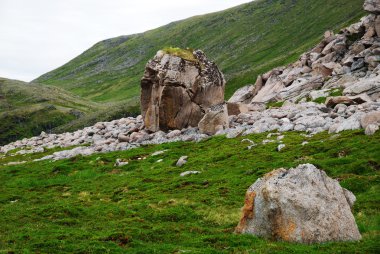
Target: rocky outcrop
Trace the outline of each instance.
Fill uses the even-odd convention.
[[[329,96],[334,89],[339,89],[345,96],[357,96],[361,97],[366,96],[372,101],[380,100],[380,37],[380,23],[379,0],[366,0],[364,6],[365,9],[373,14],[363,17],[359,22],[341,30],[339,34],[335,34],[330,31],[326,32],[323,40],[316,46],[308,52],[303,54],[298,61],[285,67],[278,67],[258,77],[255,85],[249,85],[240,89],[230,98],[229,102],[247,104],[258,102],[264,103],[282,101],[298,102],[302,100],[314,100],[318,99],[317,94],[320,98]],[[315,93],[319,90],[324,93]]]
[[[375,14],[380,14],[380,0],[365,0],[364,3],[364,7],[363,5],[365,11],[371,12]]]
[[[241,219],[235,231],[239,233],[247,233],[275,240],[305,243],[318,243],[334,241],[353,241],[362,239],[351,210],[356,198],[351,192],[341,187],[337,181],[328,177],[325,172],[318,169],[314,166],[310,164],[305,164],[288,170],[284,169],[278,169],[267,174],[262,178],[258,179],[247,191]]]
[[[144,76],[141,82],[141,109],[146,129],[153,132],[160,130],[181,129],[191,126],[196,127],[204,115],[207,108],[224,102],[224,97],[225,81],[223,75],[215,64],[207,59],[205,55],[202,51],[198,50],[193,52],[184,51],[192,57],[185,58],[163,51],[159,51],[153,59],[149,61],[146,66]]]

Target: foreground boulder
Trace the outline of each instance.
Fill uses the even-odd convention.
[[[146,129],[153,132],[160,130],[179,129],[185,128],[189,126],[196,127],[204,115],[207,108],[224,102],[224,97],[225,81],[223,75],[215,64],[207,59],[204,53],[199,50],[192,52],[188,50],[174,49],[169,49],[165,51],[159,51],[156,55],[146,66],[145,72],[141,82],[141,111],[143,116]]]
[[[325,172],[318,169],[314,166],[310,164],[305,164],[288,170],[284,169],[279,169],[271,172],[259,179],[248,189],[241,219],[236,231],[238,233],[247,233],[275,240],[305,243],[317,243],[333,241],[352,241],[362,239],[353,215],[351,209],[356,199],[354,195],[349,191],[341,187],[337,181],[328,177]]]

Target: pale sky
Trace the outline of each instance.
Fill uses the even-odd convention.
[[[143,32],[177,20],[183,19],[193,16],[223,10],[252,0],[124,0],[0,0],[0,77],[29,81],[64,64],[84,51],[99,41],[113,37]]]

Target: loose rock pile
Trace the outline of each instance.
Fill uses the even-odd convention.
[[[42,158],[55,160],[69,158],[78,155],[88,155],[98,152],[106,152],[131,149],[144,144],[156,144],[179,141],[200,141],[212,135],[225,135],[229,138],[271,131],[283,132],[290,131],[304,131],[313,134],[324,131],[335,133],[347,130],[365,129],[366,135],[371,135],[378,131],[380,123],[380,31],[379,0],[365,1],[364,8],[372,13],[337,34],[326,32],[323,41],[310,51],[302,55],[299,61],[286,67],[281,67],[259,76],[255,85],[240,88],[228,102],[224,103],[224,91],[225,81],[222,74],[214,63],[208,60],[202,51],[197,50],[192,53],[192,59],[187,59],[161,51],[147,64],[141,84],[141,102],[142,116],[135,118],[125,118],[108,122],[101,122],[73,133],[53,134],[42,133],[37,137],[17,141],[0,148],[0,153],[5,154],[18,148],[17,154],[42,152],[46,149],[59,147],[67,149]],[[266,103],[273,101],[286,101],[282,107],[266,109]],[[325,104],[305,101],[319,99],[327,96]],[[343,96],[329,96],[337,91],[342,91]]]
[[[318,45],[308,52],[302,55],[298,61],[286,67],[282,67],[276,68],[258,77],[255,85],[246,86],[240,89],[233,95],[229,101],[231,103],[245,104],[249,107],[256,103],[264,103],[278,101],[287,101],[296,102],[309,99],[314,100],[320,97],[328,97],[337,88],[342,90],[342,93],[347,101],[354,100],[365,102],[377,101],[380,97],[380,37],[379,39],[380,31],[379,1],[371,0],[373,1],[365,1],[364,8],[373,13],[363,18],[359,22],[341,30],[339,34],[335,34],[330,31],[326,32],[323,39]]]

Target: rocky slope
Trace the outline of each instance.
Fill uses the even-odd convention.
[[[255,81],[257,75],[278,66],[292,62],[313,45],[320,40],[321,34],[328,29],[338,29],[356,21],[363,15],[362,6],[362,0],[320,0],[316,1],[272,0],[258,0],[225,11],[191,18],[186,20],[175,22],[160,28],[137,35],[123,36],[103,41],[98,43],[76,58],[59,68],[43,75],[36,80],[43,84],[58,86],[79,95],[95,101],[112,101],[128,99],[139,96],[139,81],[142,75],[146,62],[160,49],[171,46],[184,48],[188,47],[201,49],[219,65],[227,80],[226,97],[229,98],[236,89],[247,84]]]
[[[17,154],[40,152],[46,148],[80,146],[75,148],[57,152],[41,159],[59,159],[72,157],[79,154],[86,155],[98,152],[105,152],[130,149],[145,144],[157,144],[182,140],[187,141],[196,141],[208,138],[210,134],[225,135],[229,138],[256,133],[271,132],[304,131],[313,135],[320,132],[338,133],[345,130],[355,130],[363,128],[367,135],[372,135],[379,129],[380,119],[379,82],[379,62],[377,61],[379,44],[379,38],[376,32],[377,16],[372,14],[361,19],[359,23],[354,24],[347,28],[337,35],[327,32],[324,40],[310,52],[303,55],[299,61],[286,67],[277,68],[259,77],[256,86],[240,89],[230,100],[229,104],[244,105],[244,112],[230,112],[226,126],[230,128],[213,129],[209,132],[203,130],[212,125],[210,120],[202,128],[181,126],[186,128],[166,132],[146,128],[146,117],[129,118],[100,123],[72,133],[66,133],[59,135],[42,133],[40,136],[15,142],[0,148],[0,152],[5,153],[18,148]],[[169,81],[174,84],[184,76],[169,68],[164,73],[158,61],[154,61],[147,64],[146,73],[142,81],[143,91],[147,81],[151,86],[148,91]],[[313,102],[301,102],[314,94],[326,96],[330,91],[326,87],[330,89],[342,89],[347,96],[328,97],[325,104]],[[287,100],[282,107],[266,109],[265,102],[278,99]],[[173,57],[161,53],[161,57],[170,60],[165,66],[173,65],[172,61],[177,62],[182,61],[180,57]],[[211,112],[217,112],[223,109],[209,102]],[[172,95],[167,94],[158,100],[175,100]],[[149,102],[154,94],[150,92],[143,101]],[[214,81],[223,86],[219,74]],[[173,122],[176,115],[169,115],[167,121]],[[278,150],[285,148],[278,138]],[[150,75],[155,66],[158,70]],[[315,90],[324,86],[325,90]],[[197,56],[197,50],[192,56]],[[171,72],[174,76],[167,76]],[[287,92],[288,96],[283,96]]]
[[[248,105],[252,103],[264,103],[280,101],[285,101],[298,102],[304,100],[314,100],[327,97],[336,89],[341,90],[343,95],[348,97],[339,99],[347,102],[354,100],[366,102],[377,101],[380,99],[380,23],[380,17],[375,14],[371,14],[363,18],[358,22],[342,30],[337,34],[327,31],[322,41],[310,51],[302,55],[298,61],[285,67],[279,67],[259,76],[255,85],[244,87],[237,91],[229,101]]]

